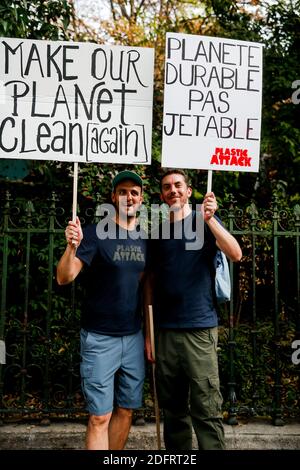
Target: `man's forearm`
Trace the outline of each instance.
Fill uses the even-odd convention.
[[[59,285],[67,284],[73,281],[76,277],[80,271],[82,267],[82,263],[76,256],[76,246],[68,244],[65,251],[60,260],[57,266],[57,281]]]
[[[219,248],[223,251],[228,258],[235,262],[240,261],[242,256],[242,252],[238,242],[217,220],[217,219],[213,217],[206,222],[210,229],[216,239],[217,244]]]

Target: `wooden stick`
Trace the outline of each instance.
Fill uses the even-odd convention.
[[[154,404],[155,414],[156,426],[157,442],[158,450],[161,450],[161,446],[160,425],[160,412],[158,404],[157,393],[156,389],[155,368],[155,363],[154,361],[152,364],[153,392],[154,394]],[[149,319],[150,337],[152,356],[155,362],[155,349],[154,333],[153,314],[153,310],[152,305],[149,305]]]
[[[73,173],[73,194],[72,213],[72,221],[74,222],[76,221],[77,209],[77,202],[78,182],[78,162],[74,162]]]
[[[208,170],[207,188],[207,193],[211,192],[212,188],[212,170]]]
[[[74,162],[73,171],[73,193],[72,212],[72,221],[75,222],[76,222],[77,210],[77,202],[78,182],[78,162]],[[72,245],[76,245],[76,241],[72,241]]]

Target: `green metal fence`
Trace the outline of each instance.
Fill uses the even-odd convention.
[[[78,418],[85,415],[79,375],[79,336],[82,289],[80,279],[71,285],[60,287],[55,282],[55,266],[65,247],[64,231],[68,218],[54,193],[48,202],[14,200],[8,192],[1,203],[0,224],[1,285],[0,340],[6,347],[6,364],[0,364],[0,416],[2,420],[19,419]],[[239,415],[272,415],[274,425],[284,424],[284,417],[299,416],[299,365],[292,363],[292,342],[300,336],[300,263],[299,259],[300,207],[285,208],[275,195],[268,209],[258,209],[253,203],[241,211],[231,199],[220,211],[221,217],[230,232],[238,238],[243,249],[243,260],[237,265],[230,264],[233,292],[232,300],[220,310],[219,362],[225,414],[230,424],[236,423]],[[95,208],[86,208],[79,214],[83,225],[98,218]],[[151,395],[148,379],[145,389],[145,415],[151,415]]]

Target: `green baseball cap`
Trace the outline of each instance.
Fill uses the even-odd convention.
[[[136,173],[128,170],[124,170],[124,171],[119,172],[114,178],[112,182],[112,188],[114,191],[118,184],[125,180],[130,180],[132,181],[142,188],[143,186],[143,182],[140,176]]]

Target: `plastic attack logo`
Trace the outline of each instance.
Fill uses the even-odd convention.
[[[225,165],[233,167],[251,167],[251,158],[248,154],[248,149],[234,148],[230,148],[216,147],[214,153],[211,158],[210,164],[221,165]]]

